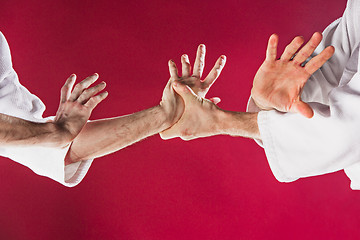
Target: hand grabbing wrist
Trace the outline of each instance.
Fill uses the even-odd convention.
[[[182,112],[181,114],[176,114],[175,109],[170,109],[165,106],[161,103],[160,104],[155,107],[155,108],[159,110],[159,114],[158,118],[161,122],[161,129],[163,129],[164,130],[169,128],[175,124],[181,116]],[[180,116],[175,116],[178,115]]]
[[[65,127],[58,123],[51,121],[53,122],[48,122],[44,124],[46,124],[45,127],[50,134],[53,147],[61,148],[65,148],[66,147],[72,142],[74,137],[73,136]]]
[[[159,134],[163,139],[167,139],[175,137],[180,137],[186,140],[199,137],[203,137],[208,134],[213,134],[216,121],[212,119],[217,117],[212,110],[212,104],[217,109],[216,104],[220,102],[220,98],[216,97],[205,100],[205,96],[213,84],[219,76],[226,62],[226,57],[223,55],[220,56],[212,69],[206,77],[202,79],[205,62],[205,45],[200,44],[197,50],[195,62],[193,68],[191,68],[189,57],[185,54],[181,55],[182,74],[178,75],[178,70],[175,63],[171,60],[169,62],[169,70],[172,83],[170,86],[172,95],[177,102],[176,108],[172,108],[177,110],[175,117],[170,117],[171,128]],[[196,105],[198,109],[189,106],[187,107],[183,106],[186,102],[182,96],[181,99],[178,91],[176,95],[171,85],[180,84],[183,86],[188,86],[190,91],[194,98],[193,100],[188,99],[190,103]],[[212,120],[203,122],[204,116],[206,116],[205,119],[211,118]],[[163,100],[166,95],[164,90]],[[199,121],[196,120],[198,117]]]

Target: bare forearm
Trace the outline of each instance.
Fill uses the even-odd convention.
[[[57,147],[61,147],[63,141],[56,125],[50,122],[46,123],[38,123],[25,120],[7,115],[3,114],[0,114],[0,144],[8,146],[20,146],[35,145]]]
[[[238,136],[250,138],[261,139],[257,121],[257,117],[258,113],[238,112],[234,112],[222,110],[219,115],[219,121],[217,130],[219,134],[222,134],[234,136]]]
[[[121,149],[138,141],[145,138],[158,133],[170,127],[167,121],[166,116],[160,106],[158,106],[129,115],[119,117],[99,120],[88,122],[78,136],[74,140],[67,156],[66,162],[69,163],[96,157],[103,156]]]

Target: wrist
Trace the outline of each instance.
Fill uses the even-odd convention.
[[[150,123],[155,131],[156,132],[160,132],[166,129],[171,127],[174,123],[172,122],[171,113],[164,108],[161,104],[159,104],[149,109],[152,116],[152,117],[148,119],[152,122]]]
[[[272,110],[273,108],[265,106],[268,105],[266,104],[267,102],[259,96],[263,96],[262,95],[258,93],[258,92],[254,90],[254,86],[251,91],[251,95],[250,96],[253,101],[257,107],[261,110]]]
[[[168,109],[160,103],[160,104],[154,107],[154,110],[155,108],[158,115],[159,115],[158,118],[161,124],[160,128],[162,129],[159,131],[162,131],[169,128],[173,125],[180,119],[181,115],[174,109]]]
[[[44,126],[47,132],[49,133],[50,143],[53,147],[56,147],[63,148],[69,145],[73,139],[72,138],[70,133],[61,125],[55,122],[48,122],[44,124],[46,126]]]
[[[215,123],[213,127],[213,135],[217,135],[226,134],[227,124],[228,126],[228,121],[230,117],[229,114],[231,112],[222,109],[216,106],[217,110],[213,113],[215,114],[214,119],[214,123]]]
[[[219,123],[218,134],[237,136],[260,139],[260,135],[257,122],[257,117],[258,113],[239,112],[235,112],[223,110],[221,114],[219,114],[220,118]]]

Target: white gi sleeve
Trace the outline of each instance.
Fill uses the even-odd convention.
[[[28,167],[36,173],[40,175],[48,177],[66,186],[71,187],[77,185],[83,179],[91,165],[92,159],[64,166],[64,160],[69,147],[62,149],[33,146],[27,147],[0,147],[0,155],[11,159],[23,165]],[[41,100],[31,93],[19,83],[18,77],[12,66],[10,50],[7,41],[0,31],[0,113],[16,117],[35,122],[44,122],[48,120],[41,117],[46,107]]]
[[[324,174],[340,170],[350,166],[356,163],[360,160],[360,129],[358,125],[360,121],[360,113],[357,109],[360,104],[360,73],[356,73],[347,85],[334,89],[330,94],[330,101],[329,105],[317,103],[309,103],[313,109],[315,114],[313,118],[308,119],[298,114],[288,113],[281,113],[276,110],[259,112],[258,119],[259,130],[268,161],[275,176],[279,181],[286,182],[294,181],[299,178]]]
[[[290,182],[302,177],[318,175],[344,169],[351,180],[351,189],[360,189],[360,152],[358,148],[360,141],[360,129],[357,124],[360,120],[360,112],[356,109],[360,103],[359,46],[360,40],[360,31],[356,30],[360,28],[360,1],[349,1],[342,18],[335,21],[325,29],[323,41],[316,50],[314,54],[320,53],[326,46],[333,45],[335,49],[335,55],[319,70],[313,74],[305,86],[302,95],[302,99],[309,102],[315,113],[313,119],[307,119],[298,114],[282,113],[275,111],[259,112],[258,123],[262,141],[263,146],[273,173],[278,180],[284,182]],[[259,111],[251,98],[248,104],[248,111]]]

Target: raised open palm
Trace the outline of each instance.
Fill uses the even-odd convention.
[[[284,112],[297,112],[309,118],[313,117],[313,111],[309,105],[301,100],[301,92],[305,84],[311,75],[321,67],[334,53],[334,48],[330,46],[326,48],[319,54],[305,64],[304,63],[311,55],[320,43],[322,39],[321,33],[315,32],[307,44],[306,44],[299,50],[304,41],[302,37],[295,37],[291,43],[285,48],[284,52],[278,60],[277,55],[278,36],[275,34],[271,35],[269,40],[266,54],[266,58],[256,74],[254,80],[251,95],[255,102],[260,108],[265,110],[274,109]]]

